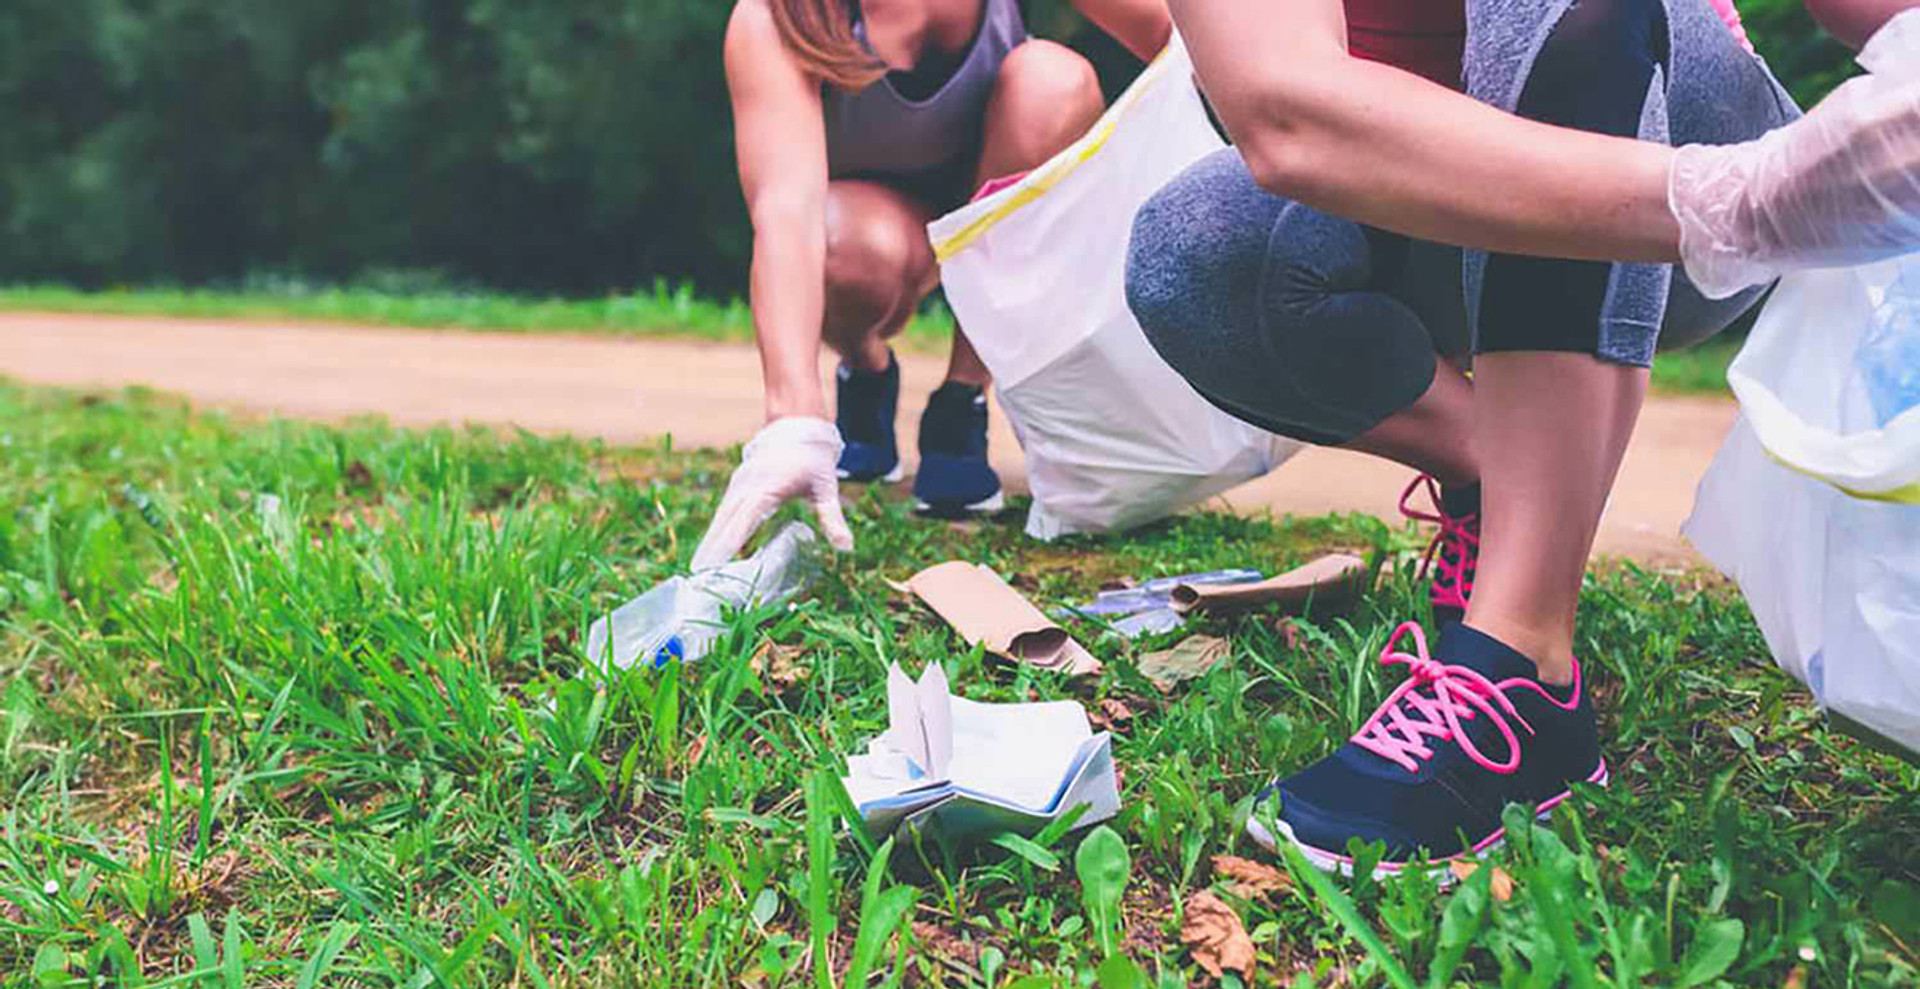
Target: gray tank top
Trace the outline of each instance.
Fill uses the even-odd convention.
[[[972,45],[948,80],[926,99],[908,100],[887,76],[853,95],[829,86],[824,99],[829,173],[834,178],[858,175],[909,176],[939,169],[976,154],[980,142],[985,111],[1000,66],[1010,51],[1028,37],[1016,0],[985,0],[981,23]],[[864,41],[864,27],[856,17],[855,31]]]

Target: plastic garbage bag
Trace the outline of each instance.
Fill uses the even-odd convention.
[[[778,604],[800,594],[819,572],[818,542],[810,527],[797,521],[786,526],[751,557],[684,577],[674,576],[595,622],[589,630],[587,656],[596,667],[625,670],[639,663],[657,670],[676,660],[692,662],[705,656],[726,628],[722,610]]]
[[[1905,748],[1920,754],[1920,411],[1913,407],[1911,359],[1920,351],[1920,258],[1851,269],[1805,272],[1784,278],[1728,374],[1743,414],[1701,484],[1685,534],[1712,563],[1739,583],[1780,667],[1809,686],[1822,706]]]
[[[1034,503],[1026,531],[1042,540],[1073,532],[1121,530],[1163,517],[1273,470],[1301,445],[1242,423],[1206,402],[1152,350],[1125,301],[1124,272],[1132,218],[1149,197],[1191,163],[1225,145],[1213,129],[1193,82],[1191,61],[1178,36],[1083,139],[1022,179],[930,224],[947,299],[996,382],[999,400],[1024,451]]]

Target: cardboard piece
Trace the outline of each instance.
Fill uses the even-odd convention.
[[[1082,828],[1114,816],[1119,810],[1118,781],[1112,758],[1110,734],[1093,732],[1084,708],[1074,702],[991,704],[952,697],[942,667],[931,663],[917,683],[896,665],[888,669],[889,729],[870,742],[866,753],[848,757],[844,786],[870,832],[877,835],[932,826],[951,837],[965,838],[1002,831],[1031,835],[1085,803],[1087,809],[1074,825]]]
[[[1180,614],[1233,612],[1276,603],[1291,611],[1303,610],[1310,604],[1326,608],[1342,608],[1351,604],[1366,588],[1370,577],[1364,559],[1348,554],[1329,554],[1288,572],[1259,583],[1220,585],[1189,584],[1175,588],[1171,596],[1173,609]]]
[[[1095,658],[988,567],[955,560],[926,569],[909,580],[906,587],[952,627],[968,644],[984,644],[987,651],[1027,664],[1077,675],[1098,673],[1103,667]]]

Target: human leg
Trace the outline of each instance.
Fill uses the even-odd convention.
[[[1461,355],[1467,347],[1458,250],[1385,234],[1272,195],[1257,187],[1239,154],[1227,149],[1192,166],[1149,201],[1135,218],[1127,281],[1130,305],[1157,351],[1211,403],[1251,424],[1307,442],[1373,453],[1413,467],[1425,475],[1407,492],[1432,491],[1435,511],[1419,512],[1402,500],[1408,517],[1439,523],[1430,596],[1440,621],[1459,620],[1471,585],[1477,544],[1478,467],[1471,444],[1471,385],[1456,364],[1436,354]]]
[[[1092,66],[1076,53],[1053,42],[1030,40],[1015,47],[1000,65],[985,113],[980,157],[972,177],[973,188],[992,178],[1018,173],[1042,164],[1084,134],[1098,118],[1105,106]],[[987,413],[984,390],[991,376],[961,327],[955,333],[946,381],[930,398],[920,429],[921,463],[915,481],[915,495],[924,509],[941,515],[994,509],[1001,503],[1000,483],[986,459]]]
[[[924,202],[892,186],[875,181],[837,180],[829,184],[827,207],[826,301],[822,327],[823,341],[842,358],[837,374],[836,418],[845,446],[838,466],[843,477],[855,480],[897,480],[901,473],[895,430],[900,375],[887,340],[902,329],[938,274],[925,226],[933,212]]]
[[[1471,483],[1479,472],[1466,445],[1469,385],[1456,369],[1438,359],[1434,326],[1448,320],[1412,307],[1398,286],[1408,280],[1409,242],[1271,195],[1257,186],[1237,152],[1228,149],[1200,161],[1155,195],[1135,217],[1127,274],[1128,302],[1153,346],[1201,395],[1228,413],[1270,431],[1319,445],[1344,447],[1377,453],[1455,483]]]
[[[1487,261],[1480,301],[1471,423],[1484,494],[1483,555],[1465,623],[1448,628],[1430,654],[1416,631],[1410,652],[1390,648],[1383,660],[1409,665],[1412,676],[1336,756],[1276,785],[1281,807],[1273,829],[1254,829],[1264,841],[1289,840],[1330,866],[1350,838],[1385,841],[1389,866],[1417,855],[1482,851],[1502,836],[1500,812],[1507,803],[1531,804],[1543,811],[1565,799],[1574,783],[1605,781],[1594,715],[1571,645],[1579,589],[1598,520],[1642,402],[1655,340],[1674,319],[1724,326],[1732,311],[1671,305],[1669,270],[1496,256]],[[1635,136],[1658,108],[1647,105],[1676,48],[1662,0],[1582,0],[1555,28],[1526,82],[1518,112],[1534,119],[1601,132]],[[1741,92],[1724,91],[1715,105],[1736,106]]]
[[[1717,333],[1755,303],[1764,290],[1754,289],[1727,300],[1708,301],[1665,266],[1615,265],[1497,255],[1488,260],[1481,300],[1476,381],[1481,398],[1475,419],[1476,443],[1501,455],[1486,461],[1485,551],[1469,623],[1535,660],[1548,683],[1570,682],[1578,592],[1598,523],[1636,419],[1656,346],[1686,346]],[[1674,141],[1743,141],[1792,120],[1798,111],[1703,0],[1587,0],[1572,9],[1554,31],[1527,81],[1517,112],[1532,119],[1624,137],[1643,133],[1654,111],[1664,113]]]

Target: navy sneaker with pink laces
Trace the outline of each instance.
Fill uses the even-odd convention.
[[[1476,574],[1480,537],[1480,489],[1478,484],[1465,488],[1443,488],[1433,476],[1422,474],[1415,478],[1403,494],[1400,504],[1402,515],[1415,521],[1436,523],[1439,528],[1423,559],[1420,578],[1430,577],[1429,594],[1437,627],[1442,627],[1463,621]],[[1436,510],[1432,513],[1415,510],[1409,503],[1423,487]]]
[[[1386,845],[1376,876],[1395,874],[1420,859],[1443,867],[1453,859],[1484,854],[1503,840],[1502,814],[1509,803],[1533,807],[1543,817],[1568,798],[1575,783],[1606,784],[1608,771],[1599,753],[1594,711],[1576,666],[1572,685],[1558,688],[1538,681],[1533,664],[1517,651],[1462,623],[1447,627],[1431,657],[1422,627],[1409,621],[1393,633],[1381,658],[1383,664],[1408,666],[1409,676],[1342,749],[1300,773],[1271,785],[1259,795],[1248,829],[1255,841],[1272,851],[1287,841],[1320,869],[1351,873],[1350,841]],[[1412,653],[1395,651],[1411,638]],[[1277,795],[1277,814],[1269,803]]]

